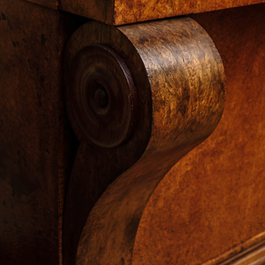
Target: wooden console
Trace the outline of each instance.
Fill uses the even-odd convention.
[[[0,263],[6,265],[16,264],[87,265],[187,265],[265,264],[265,117],[264,113],[265,103],[265,30],[265,1],[125,1],[15,0],[1,0],[0,6]]]

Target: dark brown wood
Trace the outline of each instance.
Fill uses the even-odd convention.
[[[112,25],[114,22],[114,17],[113,19],[114,11],[114,0],[105,0],[89,1],[83,0],[85,1],[62,0],[59,7],[62,10],[75,14],[95,20],[103,22]]]
[[[65,82],[68,89],[71,64],[78,52],[91,45],[98,44],[107,46],[116,51],[123,60],[129,69],[133,78],[137,92],[138,105],[138,115],[134,132],[131,136],[129,141],[114,148],[103,148],[92,144],[84,134],[73,114],[71,98],[67,102],[68,111],[72,126],[77,136],[81,142],[76,156],[71,178],[68,187],[64,219],[64,260],[65,264],[74,264],[79,238],[90,210],[111,182],[119,175],[135,163],[143,153],[150,137],[151,131],[151,124],[145,121],[150,121],[152,116],[151,104],[151,94],[145,68],[139,55],[132,44],[128,41],[127,37],[114,27],[105,25],[98,23],[92,22],[86,26],[79,29],[69,41],[65,53]],[[124,89],[127,90],[127,84]],[[106,65],[106,69],[110,66]],[[115,87],[110,88],[115,90]]]
[[[136,91],[133,79],[129,70],[123,59],[112,49],[106,46],[100,45],[91,45],[79,51],[71,65],[69,82],[68,97],[69,106],[68,107],[70,114],[81,129],[80,132],[83,136],[79,135],[79,139],[86,137],[93,143],[99,146],[108,148],[115,147],[125,142],[131,135],[136,125],[136,121],[138,112],[138,108],[136,96]]]
[[[207,34],[199,25],[189,18],[183,18],[121,27],[117,28],[94,22],[86,24],[76,31],[68,43],[65,54],[66,76],[67,90],[73,89],[70,72],[75,59],[79,52],[94,44],[106,45],[117,52],[123,59],[130,70],[136,87],[139,112],[136,128],[131,137],[124,143],[114,148],[104,149],[99,146],[94,146],[88,138],[82,137],[82,129],[71,110],[78,102],[72,103],[74,97],[68,97],[67,102],[69,110],[69,117],[75,131],[81,141],[68,188],[66,204],[64,233],[65,237],[65,263],[73,264],[78,241],[82,230],[82,234],[79,244],[76,264],[131,264],[134,241],[141,216],[148,200],[154,189],[166,173],[179,159],[211,134],[220,120],[224,105],[225,85],[224,71],[220,57],[213,43]],[[96,201],[94,208],[89,212]]]
[[[143,214],[136,238],[134,251],[133,264],[157,265],[162,264],[217,264],[265,238],[265,167],[264,136],[265,120],[264,111],[265,77],[263,73],[265,69],[265,31],[263,25],[264,21],[265,5],[259,5],[196,15],[192,17],[205,28],[213,40],[222,58],[226,72],[227,90],[225,107],[223,116],[216,130],[209,138],[179,161],[161,182],[152,196]],[[212,263],[205,263],[213,259]]]
[[[90,29],[83,30],[78,38],[70,40],[68,63],[72,61],[78,51],[91,44],[102,44],[115,50],[124,61],[131,73],[137,91],[138,113],[134,128],[117,147],[108,148],[98,147],[86,138],[72,117],[72,125],[81,142],[69,184],[68,179],[78,144],[73,135],[67,120],[63,102],[62,79],[62,55],[65,43],[71,33],[85,19],[20,0],[1,0],[0,5],[0,220],[0,263],[5,265],[22,264],[62,264],[62,238],[63,208],[66,186],[71,187],[68,191],[64,228],[65,264],[73,264],[80,235],[92,206],[104,191],[119,175],[123,174],[108,190],[111,194],[105,195],[106,200],[116,192],[122,199],[116,216],[130,217],[115,227],[115,217],[108,217],[113,224],[112,239],[130,243],[137,228],[137,233],[133,247],[132,264],[173,264],[199,264],[212,265],[224,262],[263,263],[264,247],[251,252],[252,246],[265,238],[264,157],[264,71],[265,61],[264,4],[193,16],[210,34],[222,56],[227,77],[228,91],[224,115],[218,127],[211,137],[180,160],[159,184],[146,207],[139,207],[133,216],[131,210],[147,198],[159,179],[181,156],[179,150],[186,152],[196,144],[189,143],[179,144],[190,137],[185,131],[191,128],[190,135],[196,134],[204,139],[213,128],[206,128],[202,136],[196,120],[188,124],[180,123],[182,116],[174,116],[178,110],[185,117],[191,114],[200,117],[212,109],[199,112],[201,107],[210,105],[201,98],[193,98],[192,90],[187,92],[183,87],[187,88],[194,82],[199,64],[183,70],[181,59],[190,59],[188,55],[201,49],[201,39],[194,39],[196,32],[187,34],[186,42],[175,33],[178,29],[173,22],[167,21],[164,29],[145,24],[126,26],[118,29],[93,23]],[[94,96],[96,107],[106,107],[105,88]],[[218,1],[219,8],[250,3],[251,2]],[[122,244],[119,250],[130,254],[129,244]],[[176,62],[181,66],[174,77],[172,70]],[[204,102],[190,112],[189,107],[195,102]],[[209,6],[209,2],[199,2],[201,10]],[[180,131],[179,142],[169,143]],[[109,2],[104,1],[96,7],[100,10]],[[133,175],[129,189],[122,190]],[[49,7],[56,9],[56,1],[50,1]],[[168,34],[176,37],[168,45]],[[172,47],[176,47],[177,56],[172,56]],[[101,200],[98,209],[106,210]],[[87,256],[85,238],[82,248]],[[201,62],[204,53],[199,53],[200,59],[193,62]],[[200,73],[209,73],[206,66]],[[182,46],[174,46],[181,39]],[[173,130],[167,134],[164,127]],[[84,43],[85,36],[89,36],[89,41]],[[106,242],[106,232],[101,239]],[[206,120],[203,127],[212,121]],[[170,89],[169,84],[179,90]],[[203,94],[205,99],[212,96]],[[105,18],[107,12],[100,15]],[[141,178],[151,174],[150,178]],[[87,231],[93,226],[87,225]],[[141,193],[144,186],[146,193]]]
[[[57,10],[57,9],[59,5],[59,0],[23,0],[26,1],[36,4],[44,6],[52,9]]]
[[[64,198],[64,184],[70,172],[72,162],[71,145],[72,131],[67,121],[63,103],[62,88],[62,54],[65,42],[76,26],[75,19],[68,14],[52,10],[20,0],[0,0],[0,7],[0,203],[0,264],[6,265],[23,264],[44,264],[59,265],[61,261],[59,250],[62,246],[61,239],[62,222],[61,218]]]

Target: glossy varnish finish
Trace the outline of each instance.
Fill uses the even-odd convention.
[[[48,7],[62,10],[109,24],[115,25],[119,25],[138,22],[158,19],[195,13],[199,13],[229,8],[262,3],[265,1],[263,0],[198,0],[121,0],[45,0],[27,0],[27,1],[40,4]]]
[[[64,233],[65,257],[66,264],[73,264],[78,240],[82,230],[77,253],[76,264],[80,265],[89,264],[131,264],[135,237],[140,219],[143,211],[149,198],[156,186],[170,168],[184,155],[206,138],[214,129],[218,123],[224,106],[225,92],[225,80],[223,66],[218,53],[213,43],[205,31],[195,22],[188,18],[183,18],[125,26],[117,28],[94,22],[86,24],[76,31],[67,45],[65,56],[67,99],[66,103],[68,108],[69,117],[74,130],[80,141],[79,147],[67,192]],[[72,86],[72,80],[77,78],[71,73],[75,68],[75,59],[81,51],[85,54],[91,44],[98,44],[107,46],[115,50],[124,60],[129,69],[134,80],[137,94],[138,112],[135,128],[130,138],[113,148],[103,148],[92,143],[90,137],[84,137],[83,129],[73,113],[82,103],[76,101],[71,95],[71,90],[83,90],[78,87]],[[83,79],[84,75],[90,81],[90,75],[77,74]],[[117,87],[109,87],[107,91],[115,90]],[[97,65],[101,57],[94,60]],[[91,208],[98,198],[97,202],[89,214]],[[87,90],[94,88],[88,85]],[[108,126],[113,126],[110,121]],[[88,112],[90,116],[95,114]],[[124,89],[129,90],[125,85]]]
[[[141,219],[134,246],[132,264],[158,265],[163,264],[204,264],[210,265],[231,262],[242,262],[236,264],[263,263],[264,248],[259,248],[252,253],[243,251],[265,238],[264,215],[264,159],[264,73],[264,5],[193,16],[210,34],[221,54],[225,67],[228,85],[227,101],[223,119],[212,136],[201,145],[178,162],[159,185],[147,206]],[[64,45],[75,22],[67,17],[68,23],[63,23],[62,17],[67,15],[25,1],[1,0],[0,5],[0,221],[0,263],[5,265],[22,264],[62,264],[61,233],[65,181],[71,167],[71,156],[75,153],[69,140],[70,131],[63,106],[62,83],[62,53]],[[89,36],[90,42],[85,43],[80,39],[75,39],[77,46],[71,52],[74,57],[81,47],[77,43],[85,46],[105,40],[104,45],[111,46],[125,61],[133,77],[138,93],[139,111],[137,124],[127,142],[116,148],[105,148],[92,145],[75,126],[72,118],[72,125],[81,143],[77,154],[72,176],[69,186],[65,220],[65,264],[73,264],[79,237],[91,208],[110,183],[139,159],[145,150],[150,139],[149,149],[132,169],[115,182],[123,186],[133,173],[135,180],[134,192],[124,189],[124,197],[132,198],[117,217],[126,217],[128,205],[139,195],[143,186],[150,189],[155,177],[160,178],[186,152],[191,148],[192,143],[186,143],[186,147],[167,141],[186,126],[178,128],[179,116],[176,122],[168,102],[172,101],[183,116],[190,112],[192,91],[188,93],[181,84],[179,94],[168,94],[165,85],[172,75],[162,75],[169,72],[155,66],[164,64],[160,48],[147,53],[150,39],[155,46],[167,36],[166,27],[157,32],[155,27],[142,24],[111,29],[106,26],[91,26],[90,30],[82,32]],[[125,242],[132,242],[143,208],[128,218],[124,236]],[[78,8],[99,15],[100,20],[113,23],[113,17],[108,17],[107,1],[97,1],[97,10],[94,6]],[[253,3],[257,1],[221,1],[214,1],[221,8]],[[181,74],[188,80],[194,81],[195,72],[192,65]],[[121,264],[130,260],[131,250],[128,244],[117,249],[126,252],[128,260],[119,260]],[[193,46],[182,46],[182,59],[187,59]],[[86,259],[86,234],[80,252],[79,260]],[[56,9],[57,1],[34,1],[38,3]],[[207,1],[198,3],[197,10],[206,11],[211,5]],[[186,129],[192,127],[191,134],[200,134],[201,128],[190,123]],[[136,12],[132,2],[132,10],[119,6],[125,10],[119,19],[125,23],[122,16],[128,12]],[[174,127],[166,139],[167,132],[161,129],[171,125],[173,120]],[[172,46],[165,41],[162,46],[170,55]],[[244,258],[238,254],[241,260],[228,259],[240,252],[247,254]],[[213,130],[213,126],[201,134],[201,141]],[[112,194],[123,194],[112,185],[109,190]],[[199,118],[211,109],[201,112],[195,108]],[[144,182],[137,176],[150,175]],[[188,134],[184,134],[179,143],[185,141]],[[157,37],[145,38],[156,32]],[[108,234],[104,233],[102,237],[104,243]],[[86,225],[88,235],[92,226]],[[140,199],[149,197],[148,191]],[[105,257],[112,251],[103,251]],[[156,124],[152,131],[152,118]],[[150,156],[163,149],[157,156]],[[109,234],[115,239],[115,231]],[[171,145],[177,150],[168,150]],[[207,120],[205,126],[213,121]],[[165,167],[160,170],[161,163]],[[75,0],[77,6],[81,3]]]
[[[159,19],[163,18],[189,14],[196,13],[200,13],[210,11],[241,6],[246,5],[255,4],[264,2],[264,0],[219,0],[215,1],[211,0],[187,0],[189,1],[181,0],[139,0],[134,1],[128,0],[116,0],[114,4],[114,21],[113,23],[117,25],[122,24],[131,23],[149,20]]]
[[[264,4],[192,16],[193,18],[205,28],[212,38],[221,55],[225,68],[227,84],[227,91],[225,109],[221,121],[213,134],[203,143],[180,160],[172,169],[157,188],[147,206],[143,215],[136,239],[133,264],[155,265],[160,264],[202,264],[212,259],[216,261],[208,264],[215,264],[236,254],[235,247],[240,246],[238,252],[251,245],[244,243],[251,239],[252,245],[265,237],[265,174],[264,170],[265,152],[264,148],[265,132],[265,118],[264,114],[265,100],[264,96],[265,90],[265,41],[264,18],[265,8]]]

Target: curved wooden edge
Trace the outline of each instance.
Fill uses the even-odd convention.
[[[219,264],[222,265],[230,265],[228,264],[235,265],[261,265],[265,264],[265,240],[262,240],[264,241],[258,243],[251,247],[245,250],[233,257]]]
[[[80,136],[81,142],[69,185],[66,204],[64,229],[66,249],[71,237],[67,239],[67,235],[73,227],[73,223],[79,227],[77,233],[82,233],[79,243],[76,264],[131,264],[134,242],[141,216],[148,201],[155,188],[168,171],[179,159],[209,136],[217,125],[223,112],[225,96],[225,79],[223,66],[219,55],[213,43],[207,33],[194,21],[188,18],[181,18],[116,28],[96,23],[89,23],[80,28],[72,37],[67,48],[66,57],[66,72],[70,72],[72,59],[79,50],[92,43],[107,45],[115,50],[125,61],[132,73],[138,94],[138,101],[140,112],[138,126],[133,135],[125,145],[110,149],[106,149],[92,146],[90,142]],[[68,97],[69,117],[74,129],[78,135],[82,134],[71,113],[73,105]],[[101,187],[99,192],[93,199],[86,195],[95,187]],[[132,153],[136,154],[130,160],[124,158]],[[145,141],[139,141],[139,135],[145,135]],[[146,99],[146,93],[151,99],[151,105]],[[151,137],[148,131],[151,125]],[[84,161],[89,158],[89,165]],[[152,116],[148,116],[150,108]],[[101,185],[96,184],[100,179]],[[93,155],[97,159],[90,159]],[[150,139],[146,138],[149,134]]]
[[[95,22],[91,22],[84,25],[76,31],[70,39],[65,50],[64,71],[64,79],[66,87],[66,104],[68,111],[68,115],[73,129],[80,142],[70,180],[68,186],[64,214],[64,231],[63,235],[64,247],[64,264],[74,264],[79,239],[86,220],[89,213],[96,202],[109,185],[123,172],[133,165],[143,153],[149,141],[151,132],[152,110],[151,95],[150,86],[142,60],[136,50],[127,37],[114,27]],[[129,68],[137,90],[138,112],[137,119],[133,133],[128,141],[114,148],[105,148],[93,145],[85,136],[77,121],[73,112],[75,105],[68,93],[69,89],[71,68],[75,57],[83,49],[94,44],[98,44],[110,47],[119,54]]]
[[[258,259],[263,255],[265,259],[265,232],[263,232],[251,238],[247,241],[239,245],[220,255],[220,256],[210,260],[203,264],[204,265],[214,265],[218,264],[223,265],[234,264],[238,265],[242,264],[251,264],[251,262],[247,263],[243,262],[247,262],[252,259],[257,262],[260,260],[264,261],[262,258]],[[259,264],[263,264],[261,263],[256,263]],[[262,255],[259,254],[262,253]]]

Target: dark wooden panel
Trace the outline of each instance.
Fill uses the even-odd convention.
[[[60,3],[59,9],[75,14],[82,16],[112,25],[115,24],[114,19],[114,4],[115,0],[77,0],[79,1],[73,0],[62,0]]]
[[[26,1],[40,5],[53,9],[57,10],[55,9],[57,9],[59,4],[59,0],[24,0]]]
[[[265,148],[265,116],[264,112],[265,104],[265,34],[264,23],[265,5],[254,6],[196,15],[192,17],[203,26],[212,38],[223,59],[227,80],[227,95],[224,113],[220,123],[214,133],[203,143],[184,157],[168,174],[160,184],[149,202],[142,219],[136,240],[134,252],[134,264],[154,265],[159,264],[201,264],[226,252],[227,253],[215,261],[219,262],[235,253],[230,250],[252,238],[252,244],[265,237]],[[242,248],[247,247],[243,243]]]
[[[64,151],[70,146],[68,134],[69,128],[65,127],[67,123],[63,110],[62,89],[62,55],[63,45],[75,24],[72,18],[65,14],[23,1],[17,0],[1,0],[0,6],[0,161],[0,263],[5,265],[12,264],[58,264],[59,234],[60,229],[58,215],[62,214],[62,201],[59,197],[68,169],[70,152]]]

